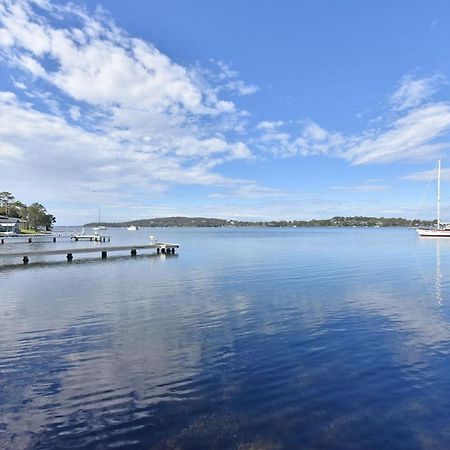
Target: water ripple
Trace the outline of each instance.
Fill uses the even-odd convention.
[[[132,259],[122,256],[104,261],[89,258],[69,264],[45,259],[29,267],[9,266],[0,272],[2,298],[0,304],[0,448],[54,448],[265,449],[300,448],[342,449],[405,448],[450,448],[448,381],[450,342],[449,276],[450,243],[423,242],[407,230],[228,230],[163,230],[148,232],[166,240],[183,241],[179,258],[147,257]],[[131,239],[125,231],[113,230],[115,243]]]

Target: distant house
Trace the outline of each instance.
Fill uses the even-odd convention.
[[[27,228],[27,221],[26,221],[22,219],[4,216],[0,216],[0,233],[20,233],[21,230]]]

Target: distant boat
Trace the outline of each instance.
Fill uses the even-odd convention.
[[[98,216],[98,224],[95,228],[94,226],[93,229],[94,231],[107,230],[107,227],[100,225],[101,220],[100,219],[101,215],[100,213],[101,211],[99,207]]]
[[[416,231],[421,237],[450,237],[450,227],[445,224],[441,224],[440,219],[440,202],[441,168],[441,160],[438,160],[437,183],[437,220],[436,227],[432,228],[417,228]]]
[[[131,225],[127,227],[127,230],[130,231],[137,231],[139,227],[138,227],[134,225]]]

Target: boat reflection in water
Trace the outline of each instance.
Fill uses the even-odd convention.
[[[436,298],[439,305],[442,306],[443,304],[442,289],[442,285],[441,262],[441,257],[440,252],[441,240],[437,239],[439,240],[436,240],[436,265],[435,284]]]

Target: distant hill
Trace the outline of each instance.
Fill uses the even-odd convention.
[[[100,225],[111,227],[126,227],[130,225],[134,225],[142,227],[326,227],[330,226],[337,227],[409,227],[411,220],[402,218],[366,217],[362,216],[346,217],[337,216],[330,219],[315,219],[307,221],[300,220],[286,221],[242,221],[200,217],[171,217],[148,219],[142,219],[123,222],[101,222]],[[414,220],[412,226],[429,226],[434,225],[435,221]],[[95,226],[99,223],[88,223],[84,226]]]

